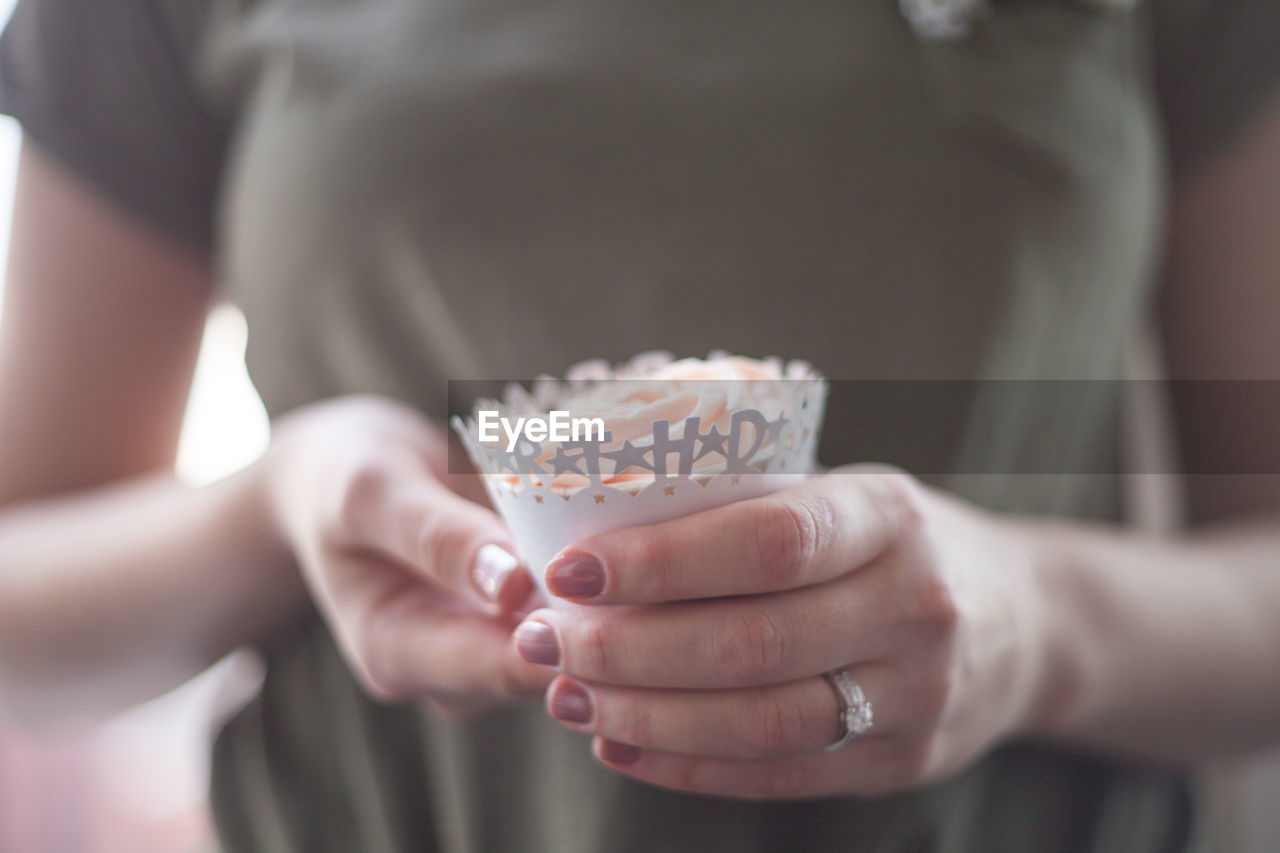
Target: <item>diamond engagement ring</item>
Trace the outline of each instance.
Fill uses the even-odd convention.
[[[828,752],[833,752],[843,747],[870,729],[873,724],[873,715],[872,706],[859,685],[845,669],[839,669],[824,673],[824,678],[831,684],[840,701],[840,710],[841,732],[837,739],[824,749]]]

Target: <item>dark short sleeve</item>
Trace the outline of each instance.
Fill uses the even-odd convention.
[[[1276,0],[1147,0],[1153,8],[1158,95],[1167,130],[1170,156],[1175,173],[1186,173],[1221,151],[1267,111],[1280,105],[1280,2]]]
[[[203,94],[196,73],[205,5],[201,0],[20,0],[0,40],[0,111],[18,118],[27,136],[89,183],[93,188],[169,238],[207,254],[212,244],[216,202],[227,138],[227,117]]]

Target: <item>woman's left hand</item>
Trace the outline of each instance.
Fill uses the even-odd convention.
[[[628,528],[583,540],[558,555],[547,570],[551,591],[581,606],[534,611],[515,632],[516,646],[525,658],[560,670],[547,695],[549,713],[572,728],[595,735],[595,754],[605,765],[642,781],[682,791],[765,799],[888,792],[921,784],[960,768],[997,742],[1022,730],[1034,717],[1043,692],[1042,600],[1031,574],[1029,540],[1015,525],[926,488],[904,474],[870,465],[837,470],[783,491],[652,526]],[[874,727],[834,753],[823,750],[840,734],[839,699],[822,673],[847,668],[874,707]]]

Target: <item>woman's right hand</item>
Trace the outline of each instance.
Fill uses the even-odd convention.
[[[509,638],[522,612],[537,606],[534,583],[517,559],[509,530],[488,505],[477,476],[449,474],[447,433],[406,406],[378,397],[348,397],[314,405],[282,419],[262,463],[274,526],[293,551],[308,588],[354,673],[372,696],[387,701],[420,700],[450,716],[464,716],[504,700],[541,693],[555,674],[520,658]]]

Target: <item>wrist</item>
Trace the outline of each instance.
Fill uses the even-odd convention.
[[[226,610],[232,646],[257,644],[289,622],[307,599],[305,588],[294,553],[274,506],[270,469],[272,461],[267,453],[234,474],[206,488],[220,490],[220,519],[216,526],[229,540],[225,547],[216,590],[209,595],[220,600],[220,607]]]
[[[309,427],[315,420],[304,411],[286,416],[272,424],[270,441],[263,454],[242,472],[247,476],[245,504],[258,513],[259,527],[263,545],[278,558],[274,561],[285,563],[296,573],[296,555],[306,539],[304,515],[312,511],[312,502],[319,499],[321,490],[315,484],[318,466],[315,459],[325,459],[323,452],[316,452]]]
[[[1079,595],[1079,562],[1074,556],[1069,531],[1052,522],[1029,522],[1021,528],[1025,545],[1028,597],[1027,614],[1030,669],[1028,698],[1019,728],[1019,734],[1048,737],[1064,736],[1080,712],[1086,679],[1087,636],[1073,615]]]
[[[245,519],[252,525],[254,540],[271,564],[292,563],[294,550],[286,518],[277,488],[280,463],[278,448],[273,444],[256,460],[239,473],[243,476],[238,503]]]

